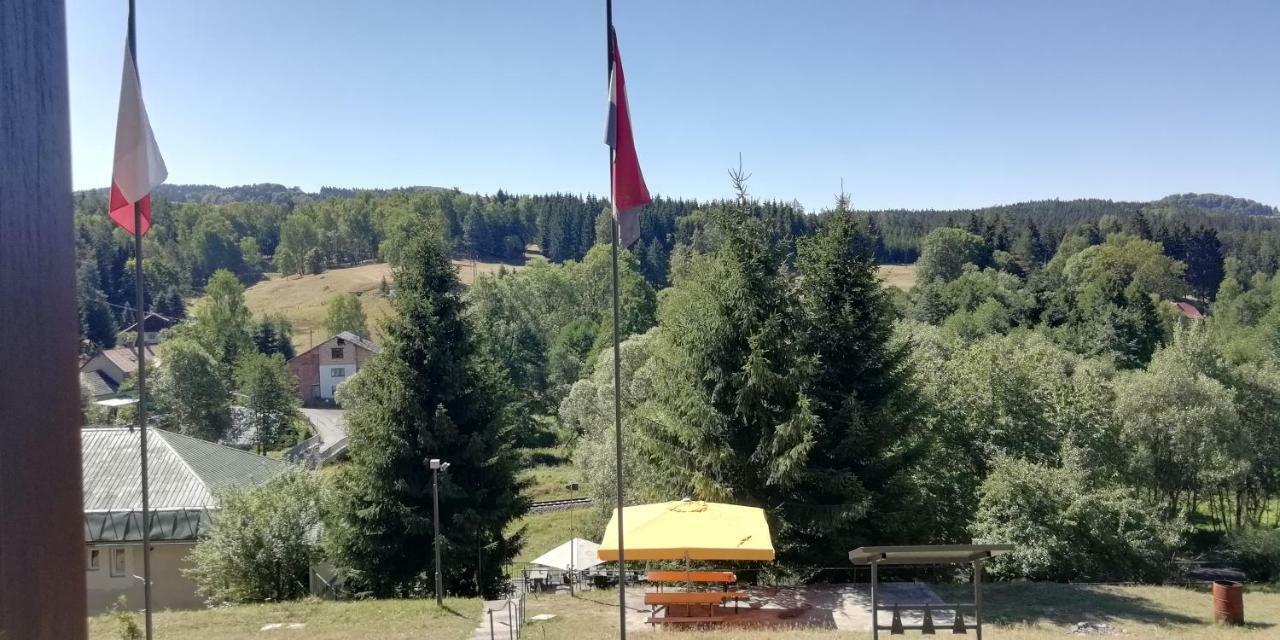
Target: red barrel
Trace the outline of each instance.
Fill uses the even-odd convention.
[[[1221,624],[1240,625],[1244,623],[1243,595],[1242,585],[1238,582],[1221,580],[1213,583],[1212,591],[1213,599],[1214,621]]]

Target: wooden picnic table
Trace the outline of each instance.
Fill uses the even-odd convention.
[[[737,581],[736,575],[732,572],[708,571],[649,571],[646,575],[646,581],[657,583],[678,583],[685,582],[730,584]]]
[[[736,614],[738,601],[748,598],[744,591],[695,591],[693,592],[649,592],[645,594],[644,604],[654,607],[651,617],[649,622],[676,622],[665,618],[658,618],[658,613],[665,608],[669,615],[671,606],[685,606],[685,621],[692,622],[696,617],[708,622],[718,622],[723,620],[709,620],[715,617],[715,606],[724,604],[728,600],[734,600]],[[708,606],[707,616],[692,616],[692,606]]]

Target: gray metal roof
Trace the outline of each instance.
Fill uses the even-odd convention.
[[[187,514],[217,507],[217,492],[223,488],[261,484],[289,467],[284,463],[250,453],[159,429],[148,429],[149,506],[153,510]],[[122,427],[90,427],[82,430],[82,466],[87,540],[94,541],[105,535],[95,532],[103,528],[103,522],[128,524],[130,518],[139,519],[141,506],[140,453],[139,430]],[[174,534],[184,527],[174,526]],[[198,527],[186,527],[193,533]]]
[[[885,565],[919,565],[967,563],[1014,551],[1014,545],[1006,544],[960,544],[956,545],[867,546],[856,549],[849,553],[849,560],[855,564],[870,564],[874,562]]]
[[[79,375],[81,385],[85,387],[94,399],[115,395],[118,385],[100,371],[82,372]]]

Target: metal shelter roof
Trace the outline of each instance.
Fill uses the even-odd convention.
[[[148,429],[149,507],[153,514],[152,531],[161,539],[194,539],[206,511],[217,506],[217,491],[226,488],[261,484],[287,469],[288,465],[262,456],[159,429]],[[87,542],[141,540],[140,434],[137,429],[118,427],[82,428],[82,466]]]
[[[960,544],[954,545],[869,546],[857,548],[849,553],[849,559],[854,564],[910,565],[964,564],[997,556],[1014,550],[1014,545],[1006,544]]]

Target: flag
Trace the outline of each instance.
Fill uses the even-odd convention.
[[[609,107],[606,140],[612,151],[612,202],[621,246],[628,247],[639,238],[639,209],[651,201],[639,164],[633,138],[623,70],[615,33],[611,28],[609,33],[612,56],[609,83]]]
[[[116,133],[113,173],[109,199],[109,217],[132,235],[146,234],[151,224],[150,192],[167,178],[167,169],[156,143],[143,102],[134,54],[131,46],[126,45]],[[140,215],[140,229],[135,229],[135,205]]]

